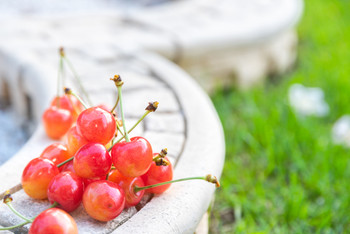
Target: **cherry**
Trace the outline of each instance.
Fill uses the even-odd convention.
[[[74,169],[77,175],[84,178],[90,178],[88,179],[98,178],[106,176],[110,169],[111,169],[112,163],[111,157],[109,153],[103,145],[98,143],[88,143],[81,147],[76,153],[73,161]]]
[[[61,163],[70,158],[70,154],[68,152],[67,148],[64,144],[60,143],[54,143],[43,149],[45,150],[41,153],[40,158],[44,158],[48,159],[53,162],[56,166]]]
[[[92,183],[87,186],[83,195],[83,204],[86,211],[91,217],[97,220],[102,221],[107,221],[111,220],[115,218],[123,211],[125,203],[125,196],[123,191],[120,186],[112,182],[103,180],[105,181],[97,181]]]
[[[66,212],[60,209],[56,208],[51,208],[44,211],[36,217],[31,226],[28,233],[31,234],[78,234],[78,229],[76,223],[72,217]]]
[[[66,142],[68,150],[69,155],[73,156],[82,146],[88,143],[88,142],[82,135],[78,133],[76,126],[72,126],[68,132],[67,133],[66,138]]]
[[[99,143],[105,145],[112,140],[116,131],[116,123],[113,115],[109,112],[101,108],[97,107],[93,107],[85,110],[80,114],[77,120],[77,131],[85,138],[90,142],[94,142]]]
[[[57,202],[60,208],[64,209],[65,211],[70,212],[76,209],[81,203],[84,190],[84,186],[83,179],[79,177],[74,173],[69,171],[64,171],[66,172],[62,172],[54,177],[49,184],[47,193],[49,201],[52,203]]]
[[[33,198],[38,199],[43,199],[47,198],[47,189],[49,184],[53,177],[59,174],[59,169],[55,166],[53,162],[47,159],[39,158],[35,158],[28,163],[23,172],[22,177],[22,183],[23,189],[27,195]]]
[[[164,160],[168,161],[167,165],[156,165],[158,164],[154,161],[153,161],[150,168],[147,172],[147,173],[141,176],[141,177],[146,185],[150,185],[164,182],[169,181],[173,179],[173,169],[171,164],[168,158],[164,156]],[[165,185],[148,189],[147,192],[158,194],[160,194],[167,190],[170,186],[172,184],[167,184]],[[156,152],[154,155],[157,156]]]
[[[150,167],[152,162],[153,157],[152,148],[149,142],[145,138],[141,137],[134,137],[130,139],[130,142],[125,141],[115,144],[112,149],[111,152],[113,163],[117,170],[125,176],[131,177],[135,177],[140,176],[146,173]]]
[[[54,106],[59,107],[59,108],[68,110],[72,115],[73,119],[76,120],[78,116],[82,111],[84,108],[83,106],[77,98],[71,95],[65,95],[67,94],[61,96],[57,96],[52,100],[51,105],[52,106]]]
[[[59,139],[63,136],[64,136],[71,126],[73,122],[73,118],[71,114],[68,110],[62,109],[55,106],[52,106],[45,110],[42,117],[44,128],[48,136],[53,139]]]
[[[142,198],[144,194],[144,191],[135,192],[134,189],[135,186],[142,187],[144,186],[144,183],[141,177],[126,177],[122,175],[117,169],[111,171],[109,175],[108,180],[116,183],[122,188],[125,194],[125,206],[126,208],[134,206],[138,204]]]

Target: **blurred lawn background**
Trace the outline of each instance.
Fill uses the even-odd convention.
[[[331,129],[336,120],[345,114],[350,114],[350,1],[344,0],[306,0],[303,17],[297,29],[299,36],[298,60],[294,70],[285,76],[272,78],[263,85],[248,91],[239,91],[233,87],[216,91],[211,97],[217,109],[225,131],[226,145],[226,161],[221,181],[223,187],[217,191],[210,222],[210,233],[350,233],[350,149],[334,145],[331,140]],[[324,118],[310,117],[301,118],[295,115],[288,102],[288,90],[292,83],[300,83],[309,87],[319,87],[324,90],[326,102],[330,105],[330,114]]]

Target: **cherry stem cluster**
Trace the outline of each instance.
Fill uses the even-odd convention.
[[[208,182],[216,184],[216,187],[220,187],[220,184],[216,177],[211,175],[207,175],[203,177],[191,177],[185,178],[169,181],[164,182],[155,184],[142,187],[136,186],[134,188],[134,192],[136,193],[140,191],[156,187],[168,184],[173,183],[184,181],[193,180],[204,180]]]

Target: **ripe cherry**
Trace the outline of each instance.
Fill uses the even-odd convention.
[[[66,142],[68,150],[69,155],[73,156],[82,146],[88,143],[88,142],[82,135],[78,133],[76,126],[72,126],[68,132],[67,133],[66,138]]]
[[[87,186],[84,193],[83,198],[83,204],[86,211],[91,217],[97,220],[102,221],[107,221],[111,220],[115,218],[123,211],[125,203],[125,196],[123,191],[120,186],[112,182],[103,180],[105,181],[98,181],[94,182]]]
[[[43,199],[47,198],[47,189],[49,184],[53,177],[59,174],[59,170],[54,164],[54,163],[47,159],[40,158],[36,158],[31,160],[25,168],[22,175],[22,183],[23,189],[27,195],[35,199]]]
[[[44,211],[36,217],[31,226],[28,233],[31,234],[78,234],[78,229],[76,223],[72,217],[66,212],[60,209],[56,208],[51,208]]]
[[[71,114],[68,110],[62,109],[55,106],[51,106],[44,112],[42,118],[44,127],[47,134],[50,138],[55,139],[59,139],[63,136],[64,136],[71,126],[73,122],[73,118]]]
[[[150,167],[152,162],[153,157],[152,148],[149,142],[145,138],[141,137],[132,137],[129,142],[126,141],[120,142],[114,145],[111,152],[113,163],[117,170],[125,176],[132,177],[136,177],[145,174]]]
[[[137,192],[134,191],[135,186],[142,187],[144,186],[144,183],[141,177],[127,177],[122,175],[119,171],[115,169],[110,172],[108,180],[114,182],[120,186],[123,190],[125,194],[125,206],[126,208],[134,206],[138,204],[142,198],[144,194],[144,190]]]
[[[48,187],[48,191],[47,192],[49,201],[52,203],[57,202],[60,208],[64,209],[65,211],[70,212],[76,209],[81,203],[84,190],[84,186],[83,179],[78,176],[74,173],[69,171],[65,171],[55,176],[51,181]]]
[[[116,124],[113,115],[109,112],[101,108],[97,107],[93,107],[85,110],[80,114],[77,120],[77,131],[85,138],[90,142],[100,143],[105,145],[111,141],[116,131]]]
[[[52,106],[54,106],[59,107],[59,108],[68,110],[72,115],[73,119],[76,120],[78,116],[84,109],[84,107],[77,98],[72,95],[68,95],[66,94],[61,96],[57,96],[52,100],[51,105]]]
[[[66,160],[70,158],[70,154],[68,152],[67,148],[64,144],[60,143],[54,143],[45,148],[43,152],[41,153],[40,158],[44,158],[48,159],[53,162],[56,166]]]
[[[74,157],[73,163],[74,169],[77,175],[84,178],[90,178],[88,179],[98,178],[106,176],[112,166],[112,162],[110,154],[104,146],[98,143],[88,143],[80,148],[76,153]]]
[[[141,176],[146,186],[149,185],[170,181],[173,179],[173,169],[171,164],[168,158],[167,157],[163,158],[168,162],[167,165],[159,165],[154,161],[153,161],[151,166],[147,173]],[[147,192],[151,193],[160,194],[167,190],[170,186],[172,184],[167,184],[165,185],[148,189]],[[154,156],[158,155],[155,152]]]

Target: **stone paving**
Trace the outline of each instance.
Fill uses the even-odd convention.
[[[26,145],[12,158],[0,167],[0,193],[11,187],[14,194],[15,206],[27,214],[37,214],[48,205],[48,201],[35,201],[25,196],[19,185],[21,172],[29,160],[38,156],[45,147],[52,142],[45,136],[41,127],[37,128],[33,127],[40,122],[41,114],[55,93],[58,58],[57,47],[64,45],[68,56],[75,66],[92,96],[95,104],[105,103],[110,106],[116,99],[115,87],[108,79],[115,74],[121,74],[125,83],[124,88],[127,123],[131,125],[143,113],[148,101],[160,101],[159,110],[147,117],[144,122],[134,133],[143,135],[149,139],[155,152],[167,146],[171,160],[175,165],[175,178],[211,174],[221,175],[224,159],[224,140],[222,127],[213,106],[208,97],[189,75],[166,59],[176,62],[190,71],[199,70],[218,71],[235,72],[242,87],[254,83],[258,78],[274,70],[285,70],[294,60],[295,51],[288,48],[296,43],[295,36],[291,31],[301,12],[301,2],[292,0],[254,1],[244,3],[240,1],[223,1],[219,2],[191,0],[193,1],[177,1],[157,7],[125,12],[82,15],[28,15],[23,18],[1,19],[3,23],[0,32],[0,79],[6,82],[11,91],[10,97],[12,106],[18,115],[18,123],[28,123],[36,131]],[[103,224],[88,218],[82,209],[72,213],[77,221],[80,233],[193,233],[210,203],[214,192],[214,187],[206,183],[188,182],[174,185],[164,195],[155,197],[138,211],[134,208],[127,210],[117,219]],[[16,224],[19,220],[12,215],[5,206],[0,205],[0,225],[6,226]],[[23,227],[15,232],[24,233],[28,227]],[[231,51],[241,51],[231,57]],[[265,29],[264,34],[259,30],[263,25]],[[246,15],[237,9],[245,9]],[[246,49],[247,44],[253,45]],[[70,86],[76,88],[73,82]]]

